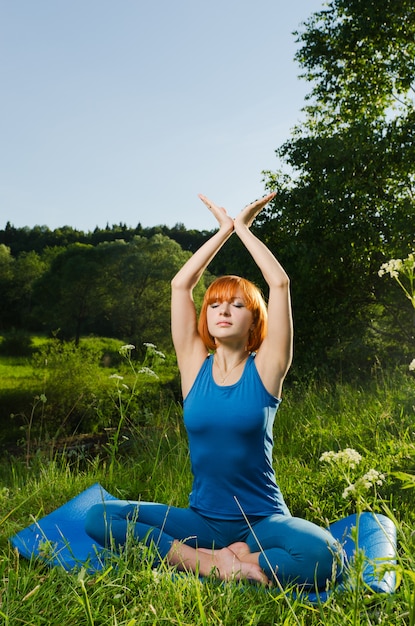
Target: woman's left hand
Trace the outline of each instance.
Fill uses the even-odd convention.
[[[224,208],[220,207],[215,204],[205,196],[199,193],[199,197],[202,201],[216,218],[221,228],[227,228],[231,233],[234,228],[234,223],[233,219],[229,216]]]
[[[245,226],[249,228],[253,222],[256,217],[265,206],[269,202],[276,196],[276,191],[254,202],[245,207],[235,219],[234,221],[236,229],[239,225]]]

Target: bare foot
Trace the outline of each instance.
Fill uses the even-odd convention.
[[[238,580],[245,579],[262,583],[268,585],[269,581],[259,565],[258,560],[258,553],[250,553],[248,546],[241,542],[237,542],[221,549],[194,548],[176,540],[172,544],[171,548],[167,556],[168,563],[177,567],[182,571],[190,571],[197,572],[204,577],[214,573],[222,580]]]
[[[227,546],[237,557],[241,562],[248,564],[254,564],[254,565],[259,563],[259,556],[260,552],[251,552],[248,545],[243,542],[236,542]],[[267,578],[269,586],[274,583]],[[276,572],[279,570],[276,568],[274,576],[276,579]]]
[[[251,553],[249,547],[246,543],[242,542],[236,542],[234,543],[229,545],[228,548],[241,560],[246,560],[246,559]]]
[[[212,556],[212,569],[216,568],[219,578],[223,580],[240,580],[245,579],[258,582],[265,584],[270,584],[268,579],[255,559],[249,560],[242,560],[239,555],[245,555],[250,554],[248,546],[242,542],[238,542],[220,550],[199,549],[199,551]]]

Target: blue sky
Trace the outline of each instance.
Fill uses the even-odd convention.
[[[233,214],[265,192],[261,171],[279,168],[274,150],[289,138],[291,128],[302,119],[301,109],[311,86],[299,77],[300,69],[293,59],[298,46],[292,33],[314,12],[324,8],[322,0],[85,0],[0,0],[0,75],[3,95],[0,100],[0,229],[9,221],[16,226],[48,225],[51,229],[65,225],[86,231],[122,222],[128,226],[184,223],[187,228],[212,229],[217,225],[196,194],[203,193]]]

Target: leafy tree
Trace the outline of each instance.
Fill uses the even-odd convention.
[[[367,368],[382,351],[382,316],[390,299],[376,272],[385,257],[406,255],[411,247],[415,212],[414,201],[415,148],[414,137],[415,112],[412,99],[415,68],[415,10],[413,2],[396,0],[332,0],[325,9],[310,17],[298,39],[302,46],[296,56],[313,86],[305,111],[305,123],[295,128],[291,139],[278,149],[277,154],[290,168],[291,174],[267,172],[267,185],[277,191],[276,199],[265,217],[263,228],[265,236],[281,257],[291,276],[296,330],[296,363],[308,369],[325,366],[351,372]]]
[[[12,280],[13,272],[13,264],[14,260],[9,247],[2,243],[0,246],[0,291],[2,295],[0,299],[0,329],[3,330],[7,325],[9,318],[9,310],[7,294]]]
[[[12,267],[13,259],[11,255],[11,251],[9,247],[3,244],[0,244],[0,281],[7,281],[11,279],[12,273]]]
[[[160,234],[156,234],[149,239],[137,236],[129,243],[124,245],[123,253],[117,257],[116,262],[107,267],[105,282],[107,286],[107,297],[104,316],[112,322],[112,332],[139,347],[145,342],[151,342],[164,347],[170,346],[170,282],[174,275],[189,256],[176,242]]]
[[[0,314],[0,329],[7,330],[11,328],[20,329],[30,326],[31,321],[32,299],[34,286],[37,280],[42,274],[45,268],[45,264],[35,252],[23,253],[16,259],[11,254],[10,248],[0,243],[0,289],[1,293]]]
[[[36,296],[38,304],[37,315],[43,320],[45,329],[67,339],[74,339],[76,345],[84,334],[92,333],[115,337],[135,344],[138,348],[145,342],[152,342],[163,347],[170,345],[170,280],[189,256],[177,243],[160,233],[151,238],[135,237],[129,242],[118,240],[97,245],[75,244],[63,250],[52,262],[50,268],[38,282]]]
[[[47,265],[45,261],[34,251],[21,253],[16,259],[13,265],[13,277],[9,292],[9,302],[13,316],[15,325],[19,328],[24,328],[31,329],[33,322],[32,312],[33,304],[33,294],[36,282],[42,276],[46,269]]]
[[[38,303],[37,316],[42,319],[46,329],[51,332],[60,331],[62,338],[74,338],[77,345],[82,332],[91,331],[92,322],[97,312],[97,287],[101,269],[98,256],[93,246],[82,244],[74,244],[63,250],[53,261],[49,269],[42,277],[37,286],[36,297]]]
[[[305,30],[301,33],[296,33],[302,46],[296,55],[296,59],[305,70],[304,77],[314,84],[308,100],[315,100],[308,108],[313,124],[320,122],[318,132],[324,132],[325,127],[342,126],[352,123],[357,119],[372,121],[386,118],[388,107],[408,109],[413,109],[413,93],[415,46],[415,6],[412,0],[331,0],[325,9],[313,14],[305,24]]]

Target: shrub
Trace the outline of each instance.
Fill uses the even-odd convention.
[[[0,345],[0,353],[7,356],[15,356],[19,357],[24,356],[30,356],[33,352],[33,346],[30,334],[23,330],[12,329],[3,335]]]

